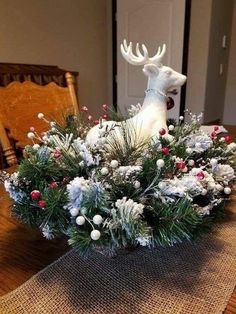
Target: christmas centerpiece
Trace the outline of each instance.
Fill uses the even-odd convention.
[[[14,203],[12,207],[12,214],[27,224],[40,228],[44,236],[49,239],[66,234],[69,244],[84,254],[93,249],[114,254],[118,249],[140,246],[154,247],[159,245],[169,246],[182,241],[193,239],[210,228],[213,221],[222,214],[223,207],[231,192],[234,178],[236,143],[232,143],[230,136],[217,137],[219,126],[215,126],[210,136],[201,130],[201,116],[188,112],[191,122],[185,124],[181,115],[177,121],[167,121],[167,93],[184,84],[186,77],[161,64],[166,48],[158,49],[156,56],[149,58],[147,48],[142,44],[142,53],[136,45],[136,56],[132,51],[132,42],[128,46],[125,40],[121,50],[123,56],[130,64],[143,65],[143,73],[148,76],[148,85],[143,105],[132,106],[129,110],[129,116],[126,120],[114,119],[114,112],[106,105],[102,105],[103,117],[94,122],[86,107],[82,107],[80,115],[67,118],[66,125],[62,126],[55,121],[51,121],[41,113],[37,116],[48,124],[49,130],[41,136],[32,128],[28,134],[33,144],[25,148],[25,157],[19,166],[18,172],[12,174],[2,173],[1,178]]]

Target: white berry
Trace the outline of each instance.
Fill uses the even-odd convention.
[[[186,152],[187,154],[191,154],[193,152],[192,148],[188,147],[186,150]]]
[[[216,184],[216,189],[219,191],[223,191],[224,188],[223,187],[221,184]]]
[[[43,113],[39,113],[38,116],[39,119],[43,119],[44,118],[44,114]]]
[[[182,117],[181,115],[179,118],[180,121],[183,121],[184,119],[183,115]]]
[[[117,160],[113,160],[110,162],[110,166],[113,168],[117,168],[118,166],[119,165]]]
[[[99,230],[93,230],[90,234],[91,238],[96,241],[97,240],[100,238],[101,234]]]
[[[34,144],[33,147],[33,149],[38,150],[40,147],[40,145],[38,144]]]
[[[163,182],[159,182],[158,185],[159,189],[163,190],[166,186],[167,185]]]
[[[108,168],[107,167],[103,167],[101,170],[101,174],[103,175],[107,175],[109,172]]]
[[[175,127],[173,126],[175,125],[169,125],[168,129],[171,131],[173,131]]]
[[[134,183],[134,185],[135,189],[139,189],[141,184],[140,183],[140,182],[136,180]]]
[[[216,166],[218,162],[217,159],[213,158],[210,160],[210,164],[213,166]]]
[[[79,214],[79,208],[71,208],[70,211],[71,216],[75,217],[76,216]]]
[[[93,223],[97,225],[100,225],[102,223],[103,219],[101,215],[95,215],[93,218]]]
[[[190,159],[188,162],[189,167],[190,166],[194,166],[195,162],[194,160]]]
[[[231,193],[231,188],[229,187],[225,187],[224,189],[224,193],[228,195]]]
[[[76,219],[76,223],[79,225],[83,225],[85,222],[85,218],[82,216],[78,216]]]
[[[201,193],[201,195],[205,196],[207,194],[207,190],[205,189],[203,189]]]
[[[163,159],[158,159],[156,162],[157,167],[160,169],[163,167],[164,167],[165,163]]]
[[[32,132],[28,132],[27,137],[30,139],[34,139],[35,138],[35,134]]]

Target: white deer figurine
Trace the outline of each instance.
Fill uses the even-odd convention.
[[[136,55],[133,54],[132,49],[132,42],[130,42],[128,46],[125,39],[122,45],[121,43],[121,52],[124,58],[132,65],[143,65],[143,71],[146,76],[148,76],[148,83],[145,97],[140,111],[133,117],[126,120],[128,122],[135,128],[140,139],[143,140],[159,136],[159,130],[163,128],[166,130],[166,135],[168,131],[166,123],[167,117],[167,92],[171,90],[171,91],[184,84],[187,77],[162,64],[161,62],[166,51],[166,45],[164,44],[161,50],[159,46],[156,56],[149,58],[147,48],[143,43],[142,48],[143,52],[142,54],[139,48],[139,44],[136,45]],[[118,134],[121,123],[113,121],[103,121],[101,124],[94,127],[88,132],[86,142],[92,146],[97,143],[99,136],[99,128],[105,130],[111,130],[110,132],[116,132],[116,136]]]

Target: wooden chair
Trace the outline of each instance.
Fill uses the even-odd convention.
[[[24,148],[24,146],[32,142],[26,137],[32,125],[39,134],[47,130],[49,126],[44,121],[37,118],[38,113],[42,112],[47,117],[54,119],[57,121],[62,121],[65,116],[69,114],[78,114],[78,105],[73,81],[73,77],[70,73],[66,73],[67,87],[61,87],[52,82],[44,86],[38,85],[30,81],[26,81],[22,83],[15,81],[4,87],[0,87],[0,139],[2,146],[8,165],[13,165],[17,163],[17,160],[15,152],[9,140],[9,136],[17,142],[17,147]],[[5,133],[8,129],[9,134]]]

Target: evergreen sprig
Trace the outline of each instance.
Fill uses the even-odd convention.
[[[153,240],[156,245],[171,246],[184,240],[191,240],[192,237],[195,231],[202,222],[202,217],[194,209],[190,200],[185,198],[181,199],[174,203],[160,204],[154,203],[153,209],[153,213],[155,221],[157,221],[155,226],[153,226]]]

